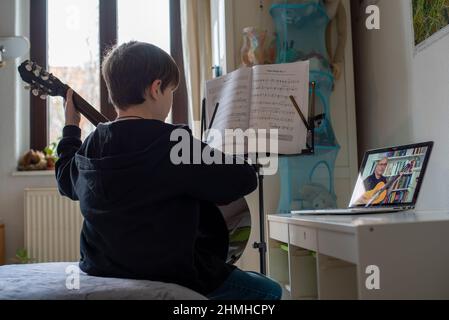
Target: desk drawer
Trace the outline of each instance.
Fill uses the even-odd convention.
[[[308,228],[294,225],[290,225],[290,243],[293,245],[304,249],[316,251],[318,247],[317,243],[316,234],[316,229]]]
[[[271,221],[269,223],[269,232],[270,238],[286,243],[288,243],[288,224]]]
[[[295,246],[306,249],[316,251],[318,246],[317,245],[317,233],[316,229],[293,225],[290,225],[289,231],[290,233],[290,243]]]
[[[357,247],[355,234],[354,234],[324,230],[320,230],[318,234],[319,252],[322,254],[342,260],[353,263],[357,263]]]

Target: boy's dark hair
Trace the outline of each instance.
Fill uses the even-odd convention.
[[[114,106],[120,109],[125,110],[128,106],[144,103],[144,91],[156,80],[162,80],[161,89],[163,93],[170,84],[177,87],[179,83],[180,76],[178,67],[172,57],[163,50],[152,44],[134,41],[131,41],[114,48],[107,53],[102,64],[102,73],[108,89],[110,99]]]

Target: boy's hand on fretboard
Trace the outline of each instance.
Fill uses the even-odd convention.
[[[70,125],[75,126],[80,126],[81,116],[79,112],[76,109],[74,105],[73,98],[73,91],[74,90],[70,89],[67,92],[67,96],[65,102],[65,125],[68,126]]]

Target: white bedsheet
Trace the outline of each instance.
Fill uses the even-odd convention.
[[[77,273],[66,269],[70,266],[76,267],[72,270],[78,270],[78,263],[48,263],[42,264],[7,265],[0,267],[0,299],[31,300],[29,299],[48,300],[126,300],[203,300],[207,298],[187,288],[174,284],[140,280],[93,277],[80,271],[79,276],[79,289],[71,290],[67,289],[66,282],[68,281],[69,287],[77,284],[73,280]],[[67,270],[73,273],[66,273]]]

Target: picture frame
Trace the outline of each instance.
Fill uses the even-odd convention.
[[[410,0],[411,19],[413,32],[413,44],[415,48],[415,53],[423,50],[431,45],[449,33],[449,0],[439,0],[435,1],[421,0]]]

